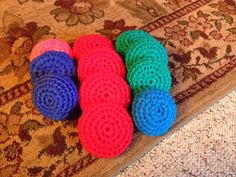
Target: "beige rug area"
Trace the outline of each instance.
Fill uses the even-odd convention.
[[[236,177],[236,88],[234,90],[218,102],[213,105],[206,110],[180,129],[162,141],[149,152],[121,172],[117,177],[146,177],[144,176],[153,177],[159,176],[172,177],[176,176],[183,177],[195,177],[193,176],[201,177],[205,176],[210,177]]]

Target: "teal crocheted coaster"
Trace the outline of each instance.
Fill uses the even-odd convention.
[[[168,64],[168,57],[167,52],[165,48],[161,43],[156,40],[145,40],[147,41],[142,41],[138,43],[137,43],[131,48],[127,51],[125,58],[125,62],[127,67],[129,68],[132,64],[137,62],[138,60],[146,57],[150,57],[156,59],[156,61],[157,61],[163,65],[167,66]]]
[[[147,40],[154,40],[154,38],[149,34],[141,30],[128,30],[130,31],[126,31],[120,34],[117,39],[115,45],[117,51],[123,56],[125,56],[126,52],[135,44],[140,41]]]
[[[156,88],[166,92],[169,92],[172,82],[171,76],[168,68],[166,65],[162,65],[161,63],[154,59],[149,58],[145,58],[143,59],[138,61],[133,67],[129,69],[129,71],[127,75],[127,80],[134,95],[138,94],[141,91],[145,89],[152,88]]]

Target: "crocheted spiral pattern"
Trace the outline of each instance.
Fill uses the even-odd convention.
[[[136,43],[133,47],[128,50],[126,54],[125,61],[127,68],[130,68],[131,65],[141,59],[147,57],[155,59],[161,63],[163,65],[167,66],[168,64],[168,57],[167,52],[165,48],[160,42],[152,40],[153,41],[148,40],[150,41],[142,41],[138,43]]]
[[[108,39],[100,35],[94,34],[90,35],[86,35],[82,36],[76,40],[75,41],[73,47],[73,52],[76,59],[78,60],[85,54],[89,51],[95,49],[112,49],[114,48],[111,41]]]
[[[98,158],[110,158],[118,156],[127,148],[131,141],[133,130],[133,123],[130,116],[126,110],[130,103],[130,99],[131,95],[129,85],[125,82],[126,70],[123,61],[119,55],[115,51],[111,41],[104,37],[97,35],[89,35],[80,37],[75,43],[73,48],[74,54],[78,61],[78,76],[81,82],[81,85],[79,91],[79,101],[83,112],[78,122],[78,133],[81,144],[89,153]]]
[[[130,89],[128,85],[125,81],[124,79],[117,75],[113,74],[106,73],[102,73],[100,74],[96,74],[88,78],[83,82],[82,82],[79,93],[80,97],[80,105],[82,109],[86,111],[88,109],[89,109],[95,105],[98,105],[104,103],[116,104],[127,108],[130,102]]]
[[[154,38],[149,34],[141,30],[128,30],[130,31],[126,31],[120,34],[117,39],[115,44],[116,48],[116,49],[121,55],[125,56],[126,52],[134,45],[138,42],[140,41],[147,40],[153,40]]]
[[[145,59],[141,60],[134,65],[130,70],[127,75],[127,79],[131,88],[133,94],[135,95],[141,91],[148,88],[155,88],[168,92],[170,91],[172,81],[171,80],[171,76],[169,71],[167,67],[162,65],[157,61],[149,58],[150,59]]]
[[[103,105],[98,105],[94,107],[86,112],[84,112],[78,123],[78,132],[81,144],[85,149],[87,151],[94,156],[98,158],[110,158],[115,157],[119,155],[126,150],[132,139],[133,128],[133,124],[131,118],[128,113],[125,109],[119,106],[110,104],[101,104]]]
[[[48,51],[58,51],[67,53],[72,59],[73,57],[73,53],[69,44],[62,40],[58,39],[46,39],[48,40],[43,40],[36,44],[33,48],[30,55],[29,60],[31,61],[42,54]]]
[[[75,63],[66,53],[62,52],[53,51],[49,51],[37,57],[31,62],[30,67],[30,74],[33,81],[36,79],[45,75],[49,75],[66,76],[71,78],[72,80],[76,75],[76,65]]]
[[[132,105],[132,110],[133,120],[136,126],[140,131],[149,136],[159,136],[165,134],[173,124],[175,120],[176,116],[176,105],[174,101],[171,96],[164,92],[157,89],[147,89],[140,94],[135,97],[133,102]]]
[[[167,132],[174,122],[176,117],[176,107],[175,103],[170,95],[168,95],[171,87],[172,81],[170,72],[168,66],[168,57],[167,52],[165,48],[160,42],[156,40],[148,34],[144,32],[136,32],[135,30],[121,33],[118,37],[116,43],[116,48],[119,53],[125,57],[125,62],[127,69],[127,80],[131,88],[133,94],[135,98],[132,104],[132,112],[133,120],[138,130],[149,136],[159,136]]]
[[[80,79],[80,81],[84,81],[83,80],[91,75],[95,74],[99,72],[104,72],[113,73],[119,75],[124,78],[126,73],[126,69],[122,59],[114,50],[102,49],[96,49],[90,51],[86,54],[79,60],[78,71],[78,75]]]
[[[54,76],[47,75],[47,76],[40,77],[37,81],[36,79],[33,85],[32,96],[33,102],[38,109],[42,114],[48,118],[55,120],[61,120],[66,118],[70,116],[73,112],[76,107],[77,103],[78,97],[77,89],[73,81],[68,78],[64,77]]]

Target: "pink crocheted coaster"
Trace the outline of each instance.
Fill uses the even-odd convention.
[[[126,69],[122,59],[116,52],[116,51],[108,49],[96,49],[90,51],[82,57],[80,58],[78,68],[78,76],[80,80],[81,81],[82,81],[91,75],[99,72],[105,72],[117,74],[123,78],[125,78],[126,73]]]
[[[107,38],[97,34],[93,34],[89,35],[84,35],[75,40],[73,48],[73,52],[76,59],[78,60],[89,51],[95,49],[114,49],[112,42],[108,39]]]
[[[98,158],[110,158],[115,157],[119,155],[125,151],[128,147],[131,141],[133,132],[133,125],[132,120],[127,111],[123,108],[119,106],[111,104],[101,104],[103,105],[98,105],[94,107],[86,112],[83,112],[82,117],[79,118],[78,125],[78,133],[80,141],[82,145],[85,149],[87,151],[94,156]]]
[[[73,53],[71,47],[70,48],[69,44],[62,40],[58,39],[46,39],[48,40],[43,40],[36,44],[33,48],[30,55],[29,60],[31,61],[35,58],[48,51],[55,51],[64,52],[68,54],[72,59],[73,57]]]
[[[85,110],[89,109],[95,105],[101,104],[104,103],[109,103],[113,105],[115,104],[126,107],[126,108],[129,106],[130,100],[131,95],[129,86],[124,79],[117,75],[108,73],[98,73],[100,74],[95,74],[83,81],[80,88],[79,92],[80,96],[79,95],[81,109],[82,108],[85,112]]]

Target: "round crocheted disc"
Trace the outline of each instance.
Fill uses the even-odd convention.
[[[73,81],[68,78],[64,77],[54,76],[47,75],[47,76],[42,77],[35,81],[33,85],[32,96],[33,102],[38,109],[42,114],[48,118],[55,120],[61,120],[66,118],[70,116],[74,111],[77,105],[78,100],[78,96],[77,89]]]
[[[176,105],[172,97],[166,93],[157,89],[147,89],[140,94],[135,97],[134,100],[132,104],[132,114],[134,123],[139,131],[140,131],[149,136],[159,136],[165,134],[173,124],[176,118],[176,114],[177,110]]]
[[[73,52],[76,59],[78,60],[89,51],[95,49],[114,49],[112,42],[108,39],[107,38],[97,34],[93,34],[89,35],[84,35],[80,37],[76,40],[75,40],[73,48]]]
[[[50,51],[41,55],[33,60],[30,65],[30,73],[32,80],[34,80],[45,75],[49,75],[66,76],[71,78],[72,80],[76,75],[76,66],[75,62],[66,54],[67,53],[54,51]]]
[[[67,53],[72,59],[73,57],[73,53],[71,47],[70,48],[69,44],[62,40],[58,39],[46,39],[48,40],[43,40],[36,44],[33,48],[30,55],[29,60],[31,61],[42,54],[48,51],[58,51]]]
[[[157,88],[164,91],[169,92],[169,91],[171,87],[172,81],[170,73],[168,67],[161,64],[157,61],[150,58],[145,59],[145,58],[136,63],[130,70],[127,75],[127,80],[129,84],[133,94],[135,95],[141,91],[148,88]]]
[[[119,106],[110,104],[101,104],[103,105],[98,105],[94,107],[86,112],[83,112],[82,116],[78,122],[78,133],[80,141],[82,145],[85,149],[87,151],[94,156],[98,158],[110,158],[118,156],[126,150],[131,142],[133,130],[133,124],[131,118],[128,113],[125,109]]]
[[[126,74],[126,69],[122,59],[116,52],[115,50],[105,49],[96,49],[90,51],[86,54],[79,60],[78,69],[78,76],[80,79],[80,81],[82,81],[86,78],[93,74],[100,72],[104,72],[113,73],[119,75],[124,78]]]
[[[156,40],[154,41],[155,40],[150,41],[150,40],[148,41],[144,41],[137,43],[126,53],[125,62],[127,68],[129,69],[132,64],[143,58],[150,57],[155,59],[161,63],[162,64],[166,66],[168,65],[168,57],[167,52],[165,48],[161,43]]]
[[[154,40],[154,38],[149,34],[144,31],[140,30],[130,30],[128,31],[122,32],[117,38],[115,45],[116,49],[121,55],[125,56],[127,51],[131,48],[132,48],[132,46],[138,42],[140,42],[144,40]]]
[[[121,106],[128,107],[130,102],[130,89],[128,85],[124,79],[117,75],[108,73],[99,73],[101,74],[97,74],[93,75],[82,82],[79,92],[80,98],[80,105],[83,110],[85,110],[89,109],[95,105],[99,104],[104,103],[116,104]]]

